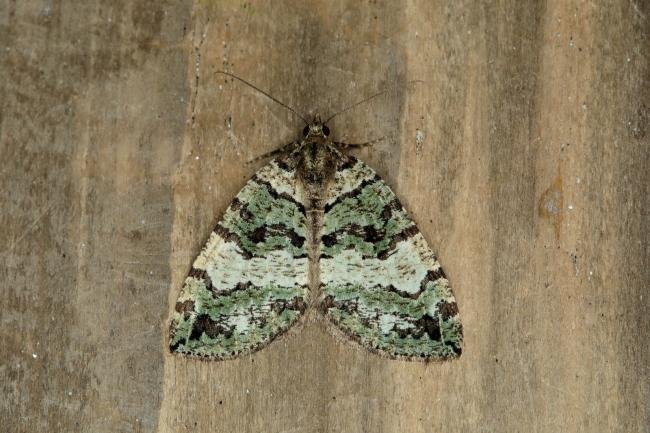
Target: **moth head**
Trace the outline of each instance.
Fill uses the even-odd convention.
[[[310,137],[328,137],[330,133],[328,126],[324,124],[321,120],[320,116],[317,115],[311,123],[307,124],[303,130],[303,135],[305,138]]]

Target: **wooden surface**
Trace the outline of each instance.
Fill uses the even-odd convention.
[[[650,353],[648,185],[650,121],[649,2],[641,0],[520,2],[338,1],[281,2],[71,1],[4,0],[0,5],[0,221],[2,297],[0,307],[0,419],[7,432],[628,432],[650,432]],[[393,93],[340,117],[330,125],[336,138],[355,141],[387,137],[372,150],[357,152],[392,185],[440,256],[459,303],[467,341],[460,361],[429,365],[385,360],[333,339],[319,322],[310,322],[256,354],[230,362],[199,362],[170,356],[165,349],[168,316],[189,266],[221,212],[258,166],[243,162],[292,140],[302,127],[298,120],[257,93],[213,74],[224,68],[250,80],[304,113],[329,113],[386,87],[395,86]],[[425,81],[407,91],[407,80]]]

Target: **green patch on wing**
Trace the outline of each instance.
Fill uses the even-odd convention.
[[[208,290],[203,285],[203,289],[197,291],[195,301],[195,312],[198,314],[205,314],[209,315],[211,319],[216,321],[226,317],[241,314],[248,312],[266,312],[275,304],[279,302],[287,303],[297,298],[306,296],[306,289],[299,287],[280,287],[276,286],[252,287],[242,290],[237,290],[228,295],[220,295],[216,297]]]
[[[462,327],[459,316],[457,315],[441,321],[440,327],[443,339],[447,344],[450,344],[460,348],[462,344]]]
[[[243,352],[251,351],[269,342],[276,336],[289,328],[298,318],[301,312],[289,307],[290,303],[306,298],[306,288],[297,286],[291,288],[271,286],[263,287],[251,287],[216,296],[200,281],[195,280],[186,282],[187,291],[183,294],[184,299],[190,298],[195,303],[192,313],[181,313],[175,312],[172,318],[170,347],[176,352],[194,355],[221,358],[229,358]],[[195,329],[199,317],[207,318],[223,331],[210,336],[205,332],[197,333]]]
[[[393,201],[395,197],[391,190],[382,182],[375,182],[364,187],[358,195],[344,199],[327,212],[324,220],[323,235],[327,236],[338,231],[337,242],[332,245],[323,245],[322,254],[329,256],[335,256],[345,249],[352,247],[364,256],[375,256],[388,248],[393,238],[415,224],[408,217],[403,208],[393,209],[388,220],[383,213],[387,204]],[[371,227],[376,232],[381,234],[381,238],[367,241],[350,227]]]
[[[440,358],[444,359],[458,357],[452,346],[451,341],[433,340],[425,333],[418,337],[408,334],[404,336],[399,335],[396,331],[392,330],[387,333],[378,332],[376,328],[367,326],[366,322],[361,317],[339,309],[334,308],[329,310],[329,316],[342,330],[358,339],[360,344],[366,347],[383,352],[391,356],[404,357]]]
[[[367,185],[355,196],[351,197],[347,197],[333,207],[327,212],[322,233],[326,234],[331,233],[352,224],[363,225],[372,225],[379,226],[384,224],[380,220],[384,206],[394,198],[394,194],[390,190],[383,182],[376,182]]]
[[[401,296],[397,293],[380,288],[364,288],[358,285],[348,285],[339,287],[327,286],[323,290],[326,296],[331,296],[333,305],[327,312],[328,317],[346,333],[355,337],[363,346],[386,353],[391,356],[434,358],[444,359],[457,357],[462,341],[462,329],[457,315],[444,320],[437,308],[438,303],[449,299],[449,290],[444,279],[437,282],[429,282],[426,288],[416,300]],[[424,317],[431,317],[439,329],[441,337],[433,340],[423,327],[421,322]]]
[[[334,302],[338,302],[353,303],[368,311],[378,311],[384,313],[393,313],[409,317],[417,320],[427,313],[428,305],[423,303],[420,299],[415,300],[403,297],[396,293],[379,288],[375,289],[367,289],[359,285],[348,284],[350,285],[340,286],[326,285],[323,289],[324,294],[332,296]]]
[[[203,332],[198,339],[191,339],[175,334],[171,341],[172,346],[177,345],[176,352],[193,355],[225,359],[233,357],[239,354],[255,350],[267,343],[282,332],[288,329],[298,318],[301,313],[297,311],[285,309],[281,313],[270,315],[262,326],[253,327],[249,329],[245,333],[235,332],[229,335],[221,334],[211,338]],[[194,317],[186,319],[181,318],[177,328],[191,331]]]
[[[295,203],[284,198],[272,196],[266,187],[251,181],[242,190],[237,197],[245,209],[246,218],[242,217],[241,209],[229,207],[224,216],[221,225],[239,237],[243,249],[254,256],[265,257],[268,252],[282,249],[290,252],[295,256],[305,255],[305,244],[295,245],[287,234],[291,232],[304,239],[306,235],[306,218]],[[256,233],[263,228],[267,228],[263,240],[256,239]]]

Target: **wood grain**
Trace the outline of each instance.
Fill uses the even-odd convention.
[[[468,432],[650,432],[650,333],[648,245],[650,85],[648,1],[453,2],[325,1],[290,2],[128,1],[39,2],[27,0],[0,4],[0,193],[1,255],[0,418],[5,431],[154,432],[325,432]],[[254,355],[228,362],[199,362],[170,356],[165,349],[168,316],[189,266],[229,201],[260,165],[244,162],[294,139],[302,128],[300,120],[250,89],[214,74],[220,68],[239,74],[305,114],[328,114],[387,87],[389,94],[337,118],[330,126],[335,138],[351,142],[386,137],[372,149],[356,153],[391,184],[439,255],[459,302],[467,340],[460,361],[427,365],[386,360],[332,338],[320,322],[309,322]]]

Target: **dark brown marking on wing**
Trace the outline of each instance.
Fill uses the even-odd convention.
[[[299,212],[305,215],[305,208],[303,204],[299,202],[294,198],[290,195],[286,193],[280,193],[268,182],[261,179],[255,174],[251,180],[261,186],[265,187],[269,193],[270,196],[275,200],[282,199],[287,201],[293,204],[298,208]]]
[[[329,212],[333,208],[343,201],[348,198],[353,198],[357,197],[361,193],[364,188],[377,182],[380,182],[381,180],[378,175],[375,174],[372,178],[368,179],[364,179],[358,186],[351,190],[338,196],[335,201],[329,204],[326,204],[324,209],[325,213]]]
[[[347,170],[353,167],[357,164],[358,160],[358,159],[351,155],[344,155],[344,156],[338,163],[337,167],[337,171],[340,172]]]
[[[255,243],[260,243],[266,241],[267,238],[271,236],[279,236],[288,238],[292,245],[299,248],[303,246],[305,242],[305,237],[301,236],[292,229],[281,224],[275,224],[271,225],[265,225],[257,228],[250,234],[249,239]]]
[[[215,227],[213,231],[223,239],[228,242],[232,242],[238,245],[239,249],[238,252],[244,259],[249,260],[254,257],[244,246],[239,236],[218,223]]]
[[[443,321],[447,321],[450,318],[456,316],[459,312],[458,307],[456,302],[447,302],[444,300],[440,300],[436,306],[438,310]]]
[[[175,311],[179,312],[177,313],[181,313],[185,316],[188,315],[194,311],[194,301],[190,300],[188,300],[181,302],[177,302],[175,306]]]

